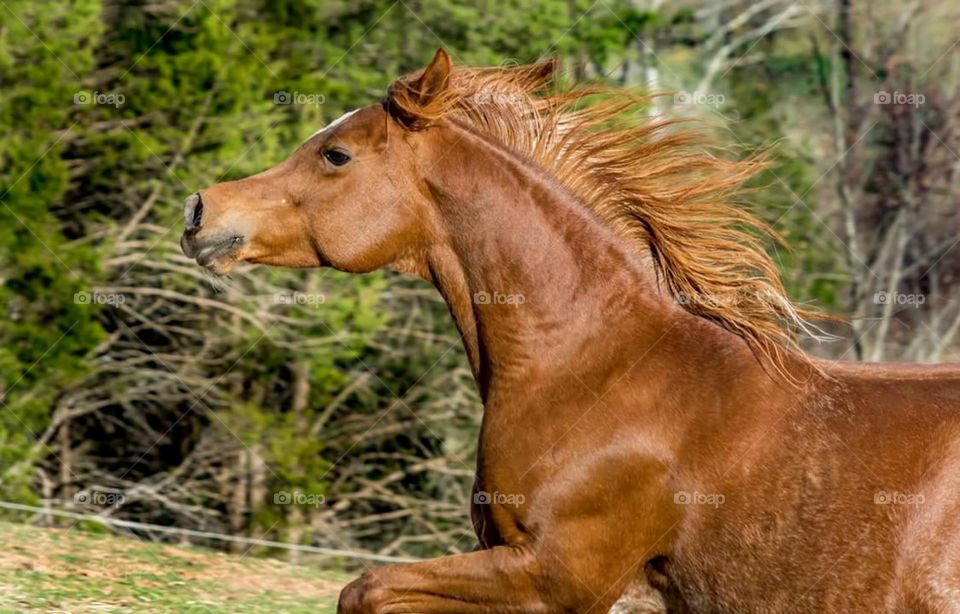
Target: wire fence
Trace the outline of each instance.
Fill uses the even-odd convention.
[[[420,559],[385,555],[368,552],[359,552],[352,550],[321,547],[239,536],[139,522],[94,515],[84,514],[52,508],[0,501],[0,509],[32,513],[45,516],[52,516],[82,521],[90,521],[106,526],[203,539],[296,551],[316,554],[331,557],[339,557],[386,563],[402,563],[415,562]]]

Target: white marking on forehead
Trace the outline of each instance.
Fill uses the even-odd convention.
[[[322,128],[311,135],[307,140],[311,139],[319,134],[332,129],[343,123],[360,109],[355,109],[344,114],[332,122],[328,125]]]

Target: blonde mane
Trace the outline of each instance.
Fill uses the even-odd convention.
[[[442,90],[425,102],[418,88],[418,74],[405,77],[392,84],[385,104],[393,116],[410,129],[419,130],[447,115],[468,122],[543,168],[621,234],[649,249],[657,274],[674,298],[689,312],[708,319],[743,338],[751,348],[785,376],[788,349],[805,357],[797,343],[797,332],[808,331],[804,318],[818,315],[796,306],[787,296],[776,265],[764,249],[763,238],[779,239],[766,224],[742,206],[746,182],[765,166],[761,157],[731,160],[719,155],[719,148],[708,146],[707,133],[682,121],[653,118],[643,112],[651,99],[608,88],[589,86],[558,91],[554,84],[555,62],[507,68],[453,68]]]

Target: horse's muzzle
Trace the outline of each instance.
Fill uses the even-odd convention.
[[[184,203],[184,218],[185,226],[180,242],[181,249],[187,257],[196,259],[199,265],[206,267],[212,263],[219,257],[229,257],[243,242],[243,237],[239,235],[218,233],[211,237],[198,237],[202,225],[204,206],[202,195],[198,192],[189,196]]]
[[[226,258],[233,254],[243,243],[243,237],[238,235],[220,236],[197,241],[196,231],[187,230],[183,233],[180,243],[182,251],[187,257],[195,259],[200,266],[206,267],[219,258]]]
[[[188,258],[194,258],[199,251],[199,248],[196,243],[190,235],[188,230],[181,235],[180,243],[181,249]]]

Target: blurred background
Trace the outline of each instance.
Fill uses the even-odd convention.
[[[566,80],[605,81],[631,89],[669,92],[649,112],[700,116],[716,125],[729,146],[747,152],[772,146],[773,165],[758,181],[753,203],[793,250],[772,245],[794,298],[855,320],[830,327],[837,341],[809,346],[816,355],[853,360],[943,361],[955,358],[960,317],[955,287],[960,260],[957,200],[960,189],[960,4],[945,0],[869,2],[858,0],[162,0],[0,1],[0,376],[0,502],[34,507],[0,510],[3,518],[43,525],[76,526],[79,520],[62,512],[386,557],[423,557],[470,550],[476,543],[467,515],[480,408],[462,348],[444,305],[430,286],[387,273],[350,277],[328,270],[237,269],[227,281],[213,281],[179,252],[182,200],[204,185],[252,174],[279,162],[313,132],[347,110],[377,101],[396,76],[423,66],[442,45],[459,64],[498,65],[558,57]],[[113,524],[109,530],[149,540],[166,540],[355,569],[357,560],[316,550],[294,550]]]

